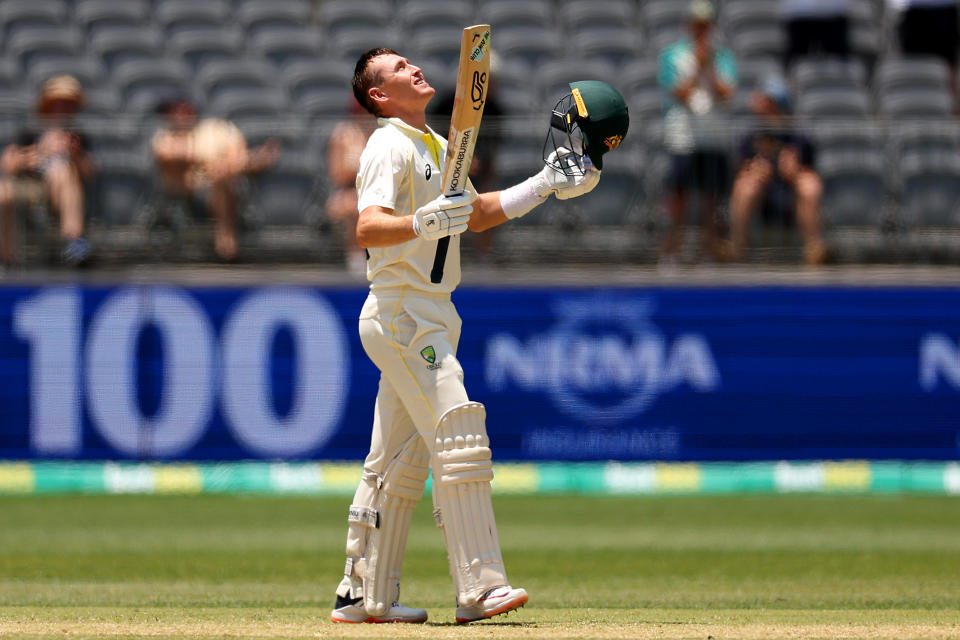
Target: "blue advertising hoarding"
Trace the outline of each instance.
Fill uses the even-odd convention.
[[[497,460],[650,460],[957,459],[960,448],[960,288],[744,287],[582,289],[584,288],[463,288],[453,296],[464,323],[459,352],[470,397],[487,405],[489,431]],[[0,287],[0,459],[239,460],[360,459],[366,454],[378,373],[362,351],[355,327],[366,290],[300,287],[236,288],[156,286],[116,287]]]

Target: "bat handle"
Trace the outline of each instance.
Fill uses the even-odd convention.
[[[446,257],[448,250],[450,239],[449,235],[438,240],[434,263],[431,271],[430,278],[432,283],[437,284],[441,282],[443,278]]]

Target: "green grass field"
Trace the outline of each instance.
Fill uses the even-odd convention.
[[[332,625],[327,617],[342,566],[347,498],[201,496],[41,496],[0,498],[0,636],[50,638],[201,637],[332,638],[772,638],[960,638],[960,499],[932,496],[770,496],[603,498],[589,497],[497,497],[495,502],[510,580],[531,592],[530,604],[517,613],[466,626],[453,626],[453,596],[440,534],[433,526],[428,498],[417,509],[405,565],[404,602],[429,609],[428,625]]]

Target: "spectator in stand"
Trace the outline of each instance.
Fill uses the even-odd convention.
[[[359,275],[366,275],[366,251],[357,245],[356,236],[356,225],[359,214],[356,185],[360,156],[370,135],[377,127],[376,119],[372,116],[351,96],[348,108],[348,117],[335,125],[327,144],[326,155],[328,177],[332,191],[325,204],[325,215],[333,222],[342,228],[344,235],[344,248],[347,267],[350,272]]]
[[[699,217],[706,249],[715,258],[725,258],[724,247],[719,238],[719,221],[716,214],[719,202],[726,193],[730,183],[728,122],[725,107],[735,91],[737,74],[734,57],[728,49],[716,45],[713,36],[715,9],[709,0],[693,0],[688,9],[690,37],[669,45],[659,56],[658,82],[666,94],[665,127],[665,147],[672,157],[666,205],[670,219],[670,226],[662,246],[661,263],[668,267],[676,262],[682,244],[688,192],[697,192],[700,197]]]
[[[809,138],[795,128],[790,116],[790,104],[787,86],[780,76],[770,76],[763,81],[759,89],[750,96],[750,107],[756,118],[754,130],[743,139],[740,150],[740,167],[733,184],[730,207],[732,251],[734,259],[741,259],[746,246],[750,220],[753,214],[759,209],[766,222],[790,222],[795,218],[803,236],[805,263],[812,265],[821,264],[827,257],[820,230],[820,205],[823,188],[821,180],[814,168],[814,148]]]
[[[902,53],[908,55],[931,55],[941,58],[947,63],[949,70],[949,86],[954,102],[954,112],[960,112],[960,82],[958,82],[958,47],[960,47],[960,30],[957,0],[895,0],[902,10],[898,26],[899,43]]]
[[[85,207],[84,184],[93,178],[97,170],[96,164],[89,152],[86,138],[72,127],[72,118],[82,108],[84,101],[83,88],[77,79],[67,74],[51,77],[43,84],[36,107],[39,130],[27,130],[21,133],[17,142],[7,146],[0,157],[0,164],[5,175],[0,182],[0,230],[2,237],[0,244],[0,259],[9,266],[14,260],[13,234],[15,209],[23,207],[44,207],[58,216],[63,247],[62,258],[68,265],[78,266],[87,262],[91,251],[89,243],[84,237]]]
[[[236,223],[241,184],[244,177],[272,166],[279,159],[280,148],[277,140],[270,140],[255,149],[249,149],[242,133],[234,124],[226,120],[215,118],[198,119],[196,109],[188,96],[178,94],[161,102],[156,111],[166,118],[167,126],[157,131],[152,140],[152,151],[159,170],[164,198],[183,200],[191,211],[205,210],[213,216],[215,225],[214,249],[219,259],[226,262],[236,261],[238,254]]]
[[[784,68],[788,71],[797,59],[808,56],[819,56],[845,58],[850,55],[849,26],[849,0],[781,0],[781,12],[787,37],[786,50],[784,54]]]

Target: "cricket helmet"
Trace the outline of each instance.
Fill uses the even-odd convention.
[[[618,147],[626,135],[629,124],[628,108],[621,94],[613,87],[605,82],[588,80],[569,83],[572,92],[560,99],[552,110],[550,125],[543,149],[543,157],[546,164],[565,174],[583,170],[565,163],[550,160],[550,155],[560,147],[565,147],[581,158],[586,154],[597,169],[602,169],[602,156],[607,152]]]

